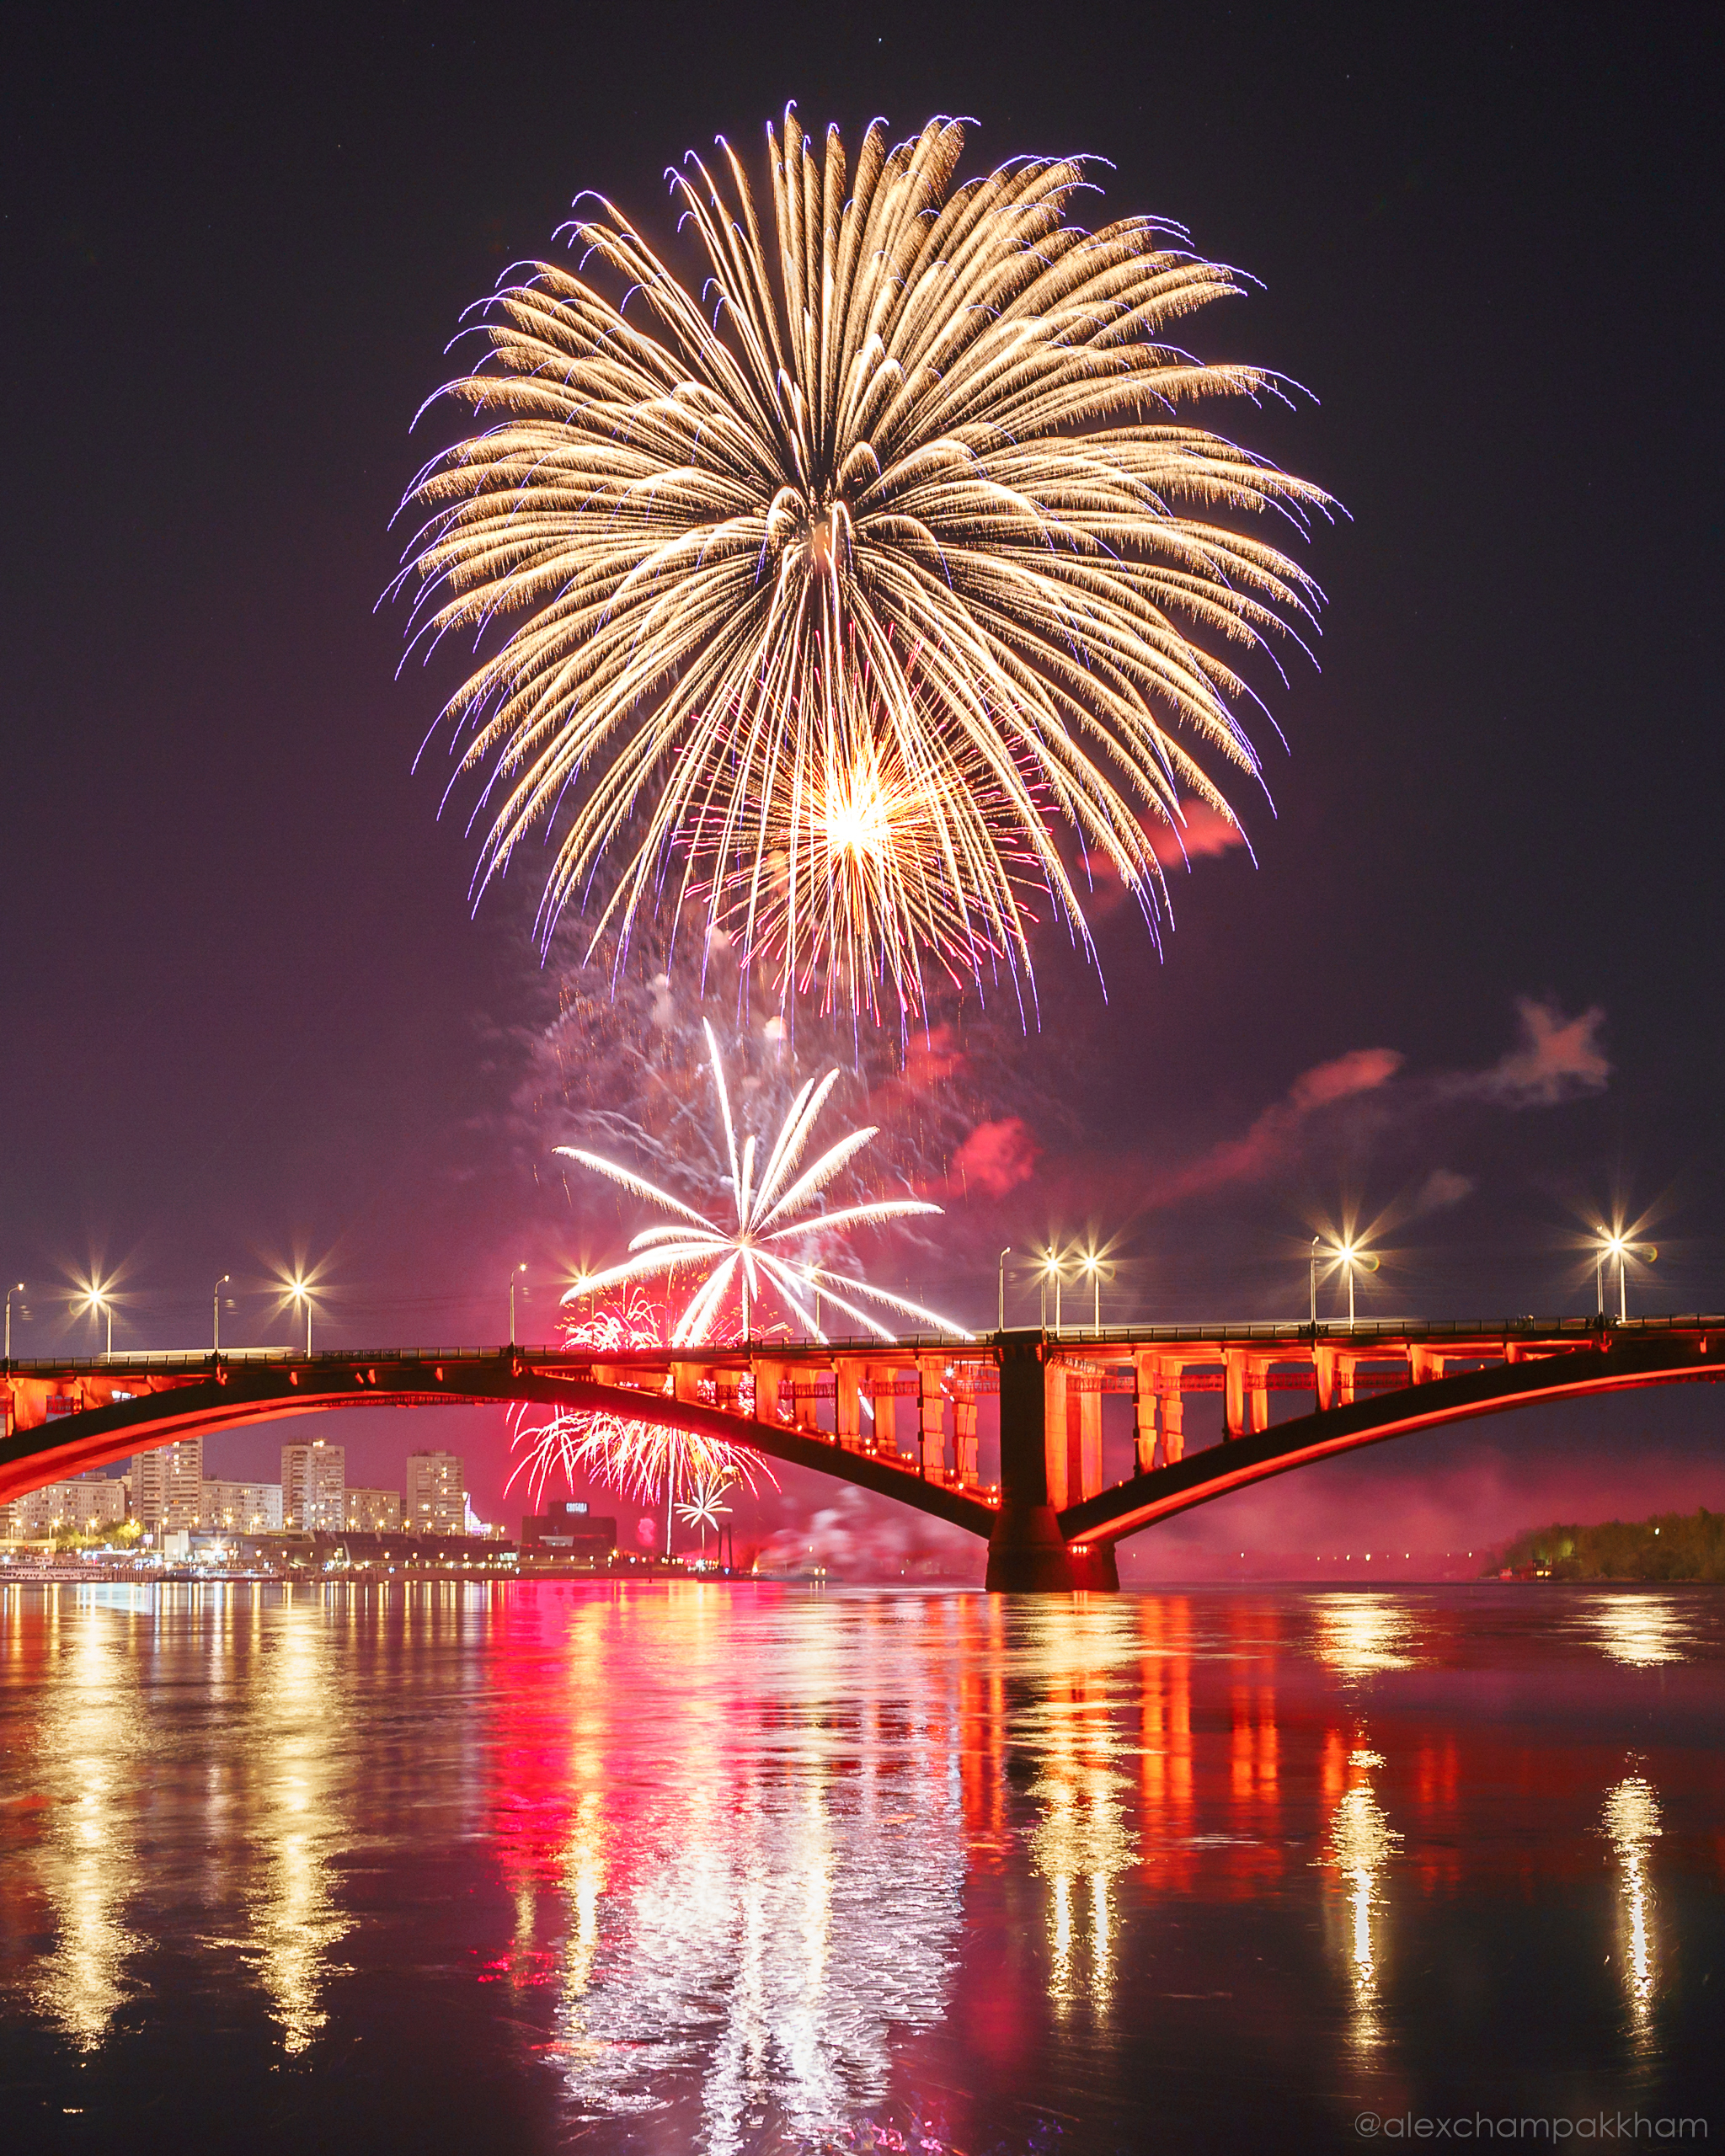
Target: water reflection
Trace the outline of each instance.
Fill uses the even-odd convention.
[[[1625,1972],[1631,2009],[1639,2032],[1644,2031],[1650,2015],[1654,1983],[1654,1944],[1651,1929],[1652,1891],[1647,1871],[1650,1845],[1661,1833],[1659,1804],[1653,1785],[1639,1774],[1626,1776],[1607,1794],[1603,1830],[1610,1840],[1621,1870],[1622,1920],[1626,1940]]]
[[[890,2078],[889,2031],[934,2025],[943,2015],[962,1909],[964,1688],[956,1681],[914,1684],[905,1661],[940,1652],[942,1627],[974,1635],[986,1610],[933,1605],[935,1638],[905,1635],[893,1605],[849,1614],[817,1605],[771,1648],[735,1639],[724,1590],[690,1588],[628,1606],[594,1602],[564,1609],[565,1646],[555,1678],[511,1694],[503,1712],[499,1802],[510,1878],[534,1903],[536,1935],[547,1895],[560,1908],[563,1963],[553,2052],[581,2113],[625,2115],[663,2108],[692,2084],[708,2148],[720,2156],[742,2147],[769,2103],[793,2135],[816,2136],[884,2095]],[[738,1656],[760,1653],[753,1726],[729,1718]],[[524,1609],[521,1647],[542,1650]]]
[[[1330,1854],[1348,1892],[1351,1921],[1349,1940],[1356,2045],[1365,2047],[1376,2044],[1381,2035],[1378,2015],[1379,1953],[1374,1940],[1374,1912],[1382,1906],[1377,1880],[1401,1843],[1376,1796],[1370,1776],[1386,1764],[1381,1754],[1358,1744],[1348,1756],[1345,1785],[1332,1814],[1329,1829]]]
[[[1401,1670],[1413,1667],[1411,1615],[1405,1606],[1392,1598],[1377,1593],[1338,1593],[1315,1597],[1319,1658],[1349,1680],[1379,1672]]]
[[[1684,1660],[1684,1612],[1676,1598],[1634,1593],[1597,1597],[1585,1614],[1607,1657],[1636,1668]]]
[[[249,1657],[249,1712],[242,1726],[243,1769],[249,1782],[245,1814],[254,1852],[247,1900],[249,1931],[242,1955],[263,1984],[287,2054],[303,2052],[326,2023],[323,1993],[337,1967],[331,1951],[352,1927],[335,1897],[332,1865],[350,1836],[337,1758],[346,1712],[345,1689],[336,1674],[335,1613],[320,1600],[289,1599],[262,1635],[266,1651]]]
[[[1042,1769],[1028,1788],[1042,1812],[1028,1839],[1033,1867],[1049,1884],[1049,1996],[1058,2008],[1070,2004],[1079,1988],[1074,1958],[1082,1933],[1083,1987],[1098,2009],[1106,2009],[1113,1987],[1114,1922],[1110,1881],[1136,1860],[1137,1844],[1125,1825],[1125,1803],[1135,1779],[1122,1769],[1125,1748],[1116,1727],[1108,1668],[1118,1657],[1117,1626],[1099,1634],[1090,1624],[1072,1625],[1070,1612],[1061,1611],[1065,1622],[1033,1620],[1023,1669],[1033,1689],[1033,1705],[1012,1734],[1034,1753]]]
[[[142,1621],[120,1618],[82,1599],[74,1605],[56,1597],[34,1776],[42,1805],[42,1838],[35,1854],[37,1881],[53,1916],[53,1945],[44,1956],[33,1988],[38,2006],[84,2052],[99,2047],[131,1990],[125,1966],[143,1944],[121,1915],[140,1884],[132,1809],[141,1769],[139,1694]]]

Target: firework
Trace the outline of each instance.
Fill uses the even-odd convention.
[[[592,1479],[650,1503],[681,1488],[720,1492],[740,1480],[752,1492],[761,1475],[777,1484],[765,1460],[750,1448],[720,1438],[658,1426],[607,1412],[566,1412],[542,1424],[528,1419],[537,1411],[524,1407],[516,1413],[511,1446],[518,1455],[505,1486],[505,1493],[525,1479],[537,1507],[550,1479],[559,1473],[572,1490],[579,1479]],[[665,1345],[663,1313],[643,1292],[631,1288],[615,1303],[567,1323],[564,1344],[616,1354]]]
[[[825,1187],[879,1133],[873,1125],[851,1131],[804,1170],[800,1166],[821,1110],[840,1074],[836,1069],[798,1090],[763,1163],[753,1133],[746,1136],[740,1154],[718,1042],[708,1024],[706,1037],[729,1163],[735,1225],[722,1226],[626,1167],[576,1147],[555,1150],[673,1216],[637,1234],[624,1262],[585,1278],[566,1294],[565,1303],[649,1278],[671,1279],[680,1270],[705,1275],[671,1330],[671,1345],[693,1345],[710,1340],[734,1289],[740,1296],[743,1337],[749,1337],[751,1305],[768,1285],[812,1337],[826,1338],[813,1305],[822,1298],[881,1340],[895,1337],[857,1297],[951,1336],[970,1337],[953,1321],[862,1279],[819,1263],[810,1251],[851,1230],[943,1211],[926,1200],[873,1198],[827,1212],[810,1210]]]
[[[675,1516],[692,1529],[698,1526],[701,1530],[701,1556],[704,1564],[708,1530],[710,1527],[718,1539],[720,1556],[724,1556],[721,1523],[731,1509],[722,1502],[732,1486],[730,1479],[720,1474],[698,1472],[691,1482],[689,1498],[675,1505]]]
[[[485,305],[490,350],[446,394],[473,408],[483,428],[430,461],[409,499],[423,511],[403,580],[417,580],[412,645],[429,649],[451,631],[499,636],[447,705],[462,769],[485,775],[476,891],[531,829],[558,824],[541,917],[543,935],[605,862],[595,934],[625,930],[663,889],[674,913],[698,893],[709,925],[739,925],[785,990],[830,968],[836,991],[867,1003],[888,982],[911,1008],[929,952],[980,982],[1001,958],[1028,974],[1028,880],[1088,946],[1068,856],[1106,862],[1158,929],[1166,895],[1151,833],[1195,801],[1235,821],[1210,764],[1255,776],[1255,754],[1237,712],[1252,693],[1216,647],[1247,651],[1311,621],[1322,595],[1286,552],[1237,527],[1278,512],[1296,531],[1327,497],[1220,435],[1186,422],[1188,408],[1215,396],[1280,392],[1260,368],[1206,365],[1169,340],[1185,314],[1239,291],[1233,271],[1192,254],[1180,233],[1134,216],[1089,231],[1074,221],[1084,160],[1023,158],[954,187],[962,130],[935,120],[891,149],[878,124],[852,169],[830,130],[823,153],[789,113],[767,134],[771,222],[764,226],[740,159],[688,160],[670,179],[700,275],[684,282],[614,205],[592,197],[570,227],[575,270],[541,264]],[[826,878],[838,831],[862,822],[836,897]]]

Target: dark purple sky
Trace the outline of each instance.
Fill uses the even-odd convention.
[[[1562,1245],[1588,1204],[1658,1204],[1661,1259],[1642,1307],[1722,1306],[1720,992],[1718,40],[1708,11],[1503,10],[1071,8],[1021,34],[999,8],[99,10],[64,5],[14,12],[8,40],[0,254],[8,398],[0,770],[9,1027],[0,1078],[0,1267],[33,1287],[26,1354],[83,1341],[56,1294],[92,1260],[126,1267],[123,1339],[163,1346],[206,1338],[214,1276],[256,1282],[295,1244],[331,1258],[333,1340],[496,1338],[508,1267],[524,1251],[547,1289],[579,1226],[541,1197],[510,1115],[516,1028],[533,1011],[519,888],[468,920],[468,842],[435,814],[442,773],[409,776],[438,685],[395,675],[402,614],[371,607],[396,565],[387,520],[420,456],[408,434],[462,309],[513,259],[542,253],[574,190],[595,185],[658,225],[665,164],[722,130],[745,147],[792,95],[809,125],[974,114],[971,165],[1026,149],[1088,149],[1114,161],[1109,206],[1170,215],[1267,289],[1196,333],[1209,354],[1268,360],[1322,401],[1239,430],[1333,490],[1352,516],[1311,553],[1331,597],[1320,676],[1297,667],[1275,707],[1292,755],[1263,740],[1278,813],[1251,819],[1256,851],[1199,861],[1162,965],[1124,916],[1103,934],[1108,988],[1046,954],[1047,1030],[1070,1070],[1071,1128],[1027,1129],[1037,1171],[1000,1198],[957,1201],[942,1295],[980,1322],[993,1311],[992,1250],[1058,1230],[1122,1235],[1115,1314],[1297,1311],[1313,1214],[1397,1209],[1379,1306],[1447,1314],[1583,1307],[1592,1295]],[[1451,1439],[1446,1475],[1527,1451],[1555,1464],[1526,1501],[1632,1508],[1649,1458],[1716,1503],[1724,1476],[1712,1393]],[[1431,1449],[1307,1488],[1377,1510],[1430,1485]],[[280,1337],[266,1299],[243,1295],[230,1337]],[[463,1438],[486,1496],[495,1434],[477,1420]]]

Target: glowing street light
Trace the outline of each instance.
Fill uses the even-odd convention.
[[[510,1277],[509,1288],[509,1345],[512,1351],[516,1343],[515,1293],[518,1278],[527,1271],[527,1265],[523,1262],[518,1265]]]
[[[4,1326],[4,1360],[9,1364],[11,1358],[12,1303],[14,1295],[22,1295],[24,1291],[24,1283],[19,1282],[7,1290],[5,1297]]]
[[[1112,1268],[1107,1267],[1101,1254],[1092,1249],[1078,1258],[1079,1269],[1091,1279],[1093,1291],[1092,1330],[1098,1334],[1101,1331],[1099,1309],[1100,1285],[1105,1273],[1111,1274]]]
[[[1321,1257],[1332,1269],[1338,1266],[1346,1269],[1348,1294],[1348,1325],[1351,1331],[1355,1322],[1355,1273],[1376,1273],[1381,1266],[1378,1255],[1364,1250],[1351,1239],[1326,1247],[1321,1236],[1312,1238],[1310,1266],[1311,1301],[1311,1321],[1315,1328],[1317,1321],[1316,1302],[1317,1269]]]
[[[1038,1277],[1041,1283],[1041,1324],[1046,1330],[1048,1283],[1051,1278],[1055,1284],[1055,1330],[1057,1335],[1061,1329],[1061,1295],[1064,1282],[1063,1263],[1065,1253],[1056,1251],[1052,1246],[1040,1254]]]
[[[1604,1280],[1606,1265],[1614,1257],[1617,1263],[1619,1279],[1619,1323],[1626,1321],[1626,1262],[1632,1259],[1649,1267],[1658,1261],[1657,1246],[1629,1241],[1619,1231],[1601,1231],[1596,1247],[1596,1283],[1599,1316],[1605,1317]]]
[[[306,1324],[306,1353],[308,1357],[312,1353],[312,1327],[313,1309],[310,1282],[302,1275],[296,1274],[286,1283],[288,1298],[294,1305],[303,1308]]]
[[[77,1307],[80,1310],[106,1317],[106,1357],[110,1359],[113,1353],[113,1327],[114,1304],[109,1291],[109,1283],[93,1279],[86,1284],[82,1299]]]
[[[225,1273],[215,1283],[212,1296],[212,1352],[220,1354],[220,1315],[222,1287],[230,1283],[231,1275]]]
[[[1012,1253],[1012,1246],[1002,1248],[999,1253],[999,1280],[998,1328],[1002,1333],[1005,1330],[1004,1299],[1006,1261]]]

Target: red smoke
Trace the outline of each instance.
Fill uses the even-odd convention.
[[[1263,1111],[1242,1137],[1220,1144],[1190,1166],[1152,1186],[1147,1202],[1167,1205],[1233,1182],[1258,1179],[1286,1158],[1294,1149],[1304,1122],[1315,1113],[1343,1100],[1381,1088],[1396,1075],[1404,1059],[1399,1052],[1383,1048],[1358,1049],[1311,1069],[1297,1078],[1284,1099]]]
[[[968,1135],[954,1158],[953,1180],[964,1191],[974,1186],[991,1198],[1000,1198],[1032,1177],[1039,1150],[1022,1118],[1013,1117],[980,1124]]]

